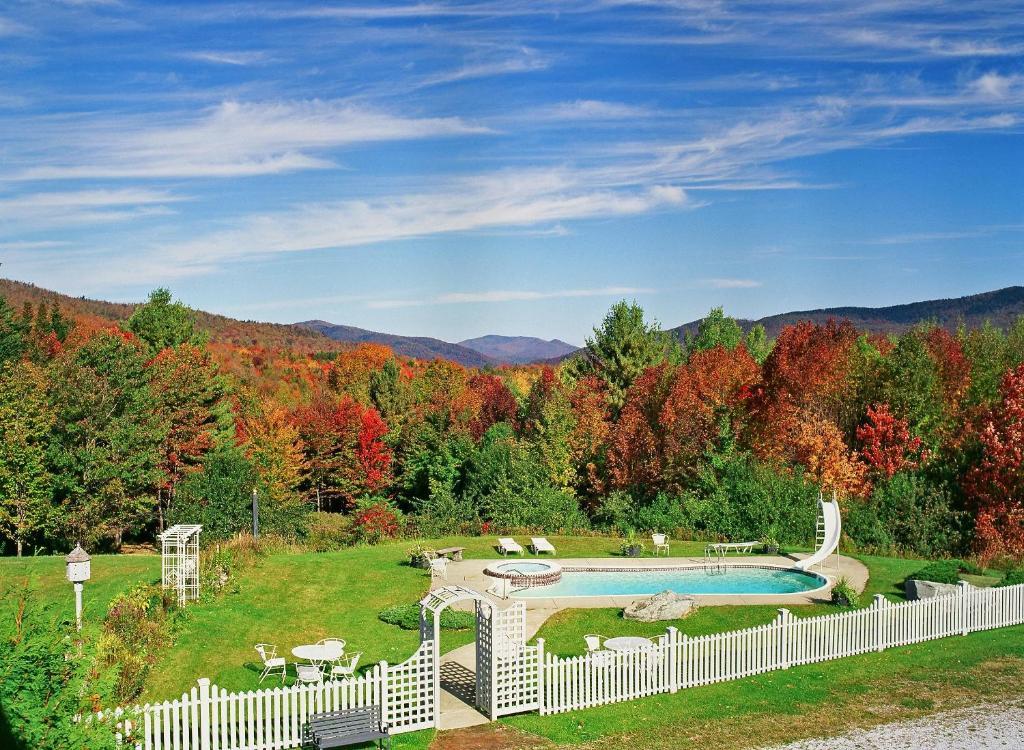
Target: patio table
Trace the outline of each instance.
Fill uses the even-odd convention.
[[[292,654],[297,658],[312,662],[317,664],[334,661],[340,658],[344,652],[343,648],[336,645],[322,644],[311,644],[297,646],[292,649]]]
[[[604,641],[604,647],[614,651],[625,651],[634,650],[654,645],[650,639],[643,637],[625,636],[610,638]]]

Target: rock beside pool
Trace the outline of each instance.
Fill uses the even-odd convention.
[[[905,582],[905,591],[906,595],[909,600],[917,600],[926,599],[954,594],[958,591],[958,585],[941,583],[915,579],[910,579]]]
[[[666,590],[647,599],[635,602],[626,607],[623,614],[625,619],[647,622],[682,619],[697,609],[696,601],[693,596],[682,595]]]

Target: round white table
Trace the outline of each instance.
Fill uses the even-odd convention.
[[[292,653],[296,658],[306,660],[315,663],[321,663],[334,661],[341,657],[344,651],[343,647],[333,644],[312,644],[296,646],[292,649]]]
[[[654,646],[653,642],[649,639],[644,637],[625,636],[610,638],[604,641],[604,647],[614,651],[627,651]]]

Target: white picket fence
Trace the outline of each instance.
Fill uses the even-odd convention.
[[[895,604],[878,595],[869,608],[801,619],[782,608],[773,623],[736,631],[688,638],[672,627],[649,646],[626,652],[603,651],[563,659],[548,653],[543,655],[540,682],[540,713],[559,713],[744,677],[797,665],[819,662],[929,640],[1024,623],[1024,584],[996,589],[973,589],[962,583],[958,593],[931,599]],[[538,644],[543,654],[543,640]]]
[[[434,723],[433,640],[424,642],[409,660],[393,667],[383,661],[358,678],[312,685],[300,685],[242,692],[230,692],[219,688],[204,677],[179,699],[114,711],[95,718],[115,720],[121,743],[139,750],[282,750],[301,746],[304,726],[309,714],[373,705],[382,706],[382,719],[394,734],[432,727]]]

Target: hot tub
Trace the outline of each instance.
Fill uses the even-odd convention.
[[[561,566],[555,562],[541,561],[514,561],[510,560],[490,564],[484,571],[486,575],[495,578],[508,580],[513,588],[528,588],[553,584],[561,580],[562,570]]]

